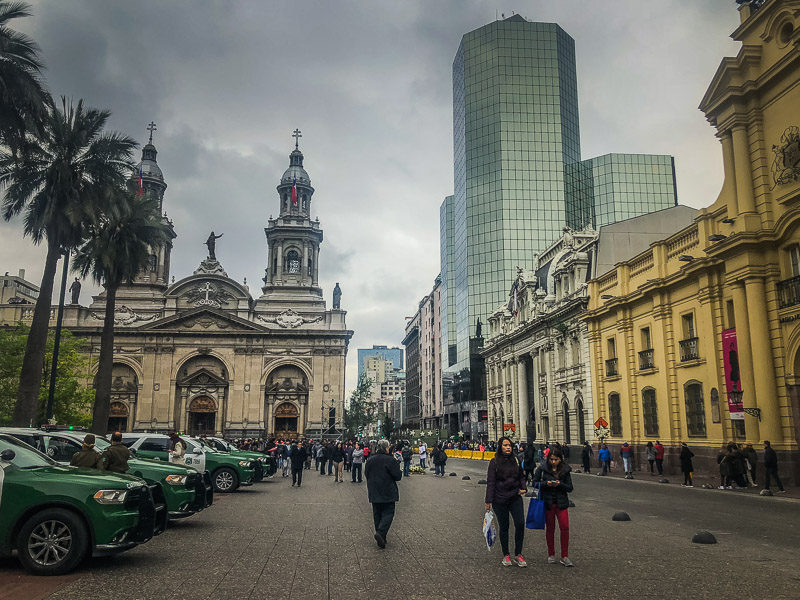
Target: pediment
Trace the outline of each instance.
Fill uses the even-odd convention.
[[[205,368],[202,368],[186,377],[180,379],[176,382],[180,385],[187,386],[195,386],[195,385],[208,387],[216,385],[221,386],[227,385],[228,382],[210,370]]]
[[[268,329],[247,320],[220,310],[205,308],[198,308],[182,312],[156,321],[140,328],[145,331],[158,330],[171,330],[209,332],[216,331],[223,332],[264,332]]]
[[[729,95],[736,95],[742,92],[741,88],[750,75],[749,68],[760,63],[762,50],[760,46],[747,45],[742,47],[736,58],[728,57],[723,58],[699,106],[700,110],[707,114],[711,109],[722,98]]]
[[[252,303],[252,298],[246,288],[234,280],[220,275],[208,274],[198,274],[184,279],[172,285],[167,291],[166,296],[175,299],[178,309],[199,308],[203,307],[221,309],[238,307],[240,303],[245,300],[248,304]]]

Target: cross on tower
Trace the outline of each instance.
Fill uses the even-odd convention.
[[[295,129],[292,137],[295,137],[296,141],[296,150],[300,149],[299,148],[299,138],[302,137],[301,132],[299,129]]]
[[[199,292],[205,292],[205,301],[208,302],[209,300],[209,294],[214,291],[214,287],[209,283],[211,282],[206,282],[205,286],[198,289]]]
[[[150,133],[149,136],[149,143],[152,144],[152,141],[153,131],[157,130],[156,124],[152,121],[148,124],[147,128]]]

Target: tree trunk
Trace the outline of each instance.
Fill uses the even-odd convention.
[[[117,288],[118,284],[107,284],[106,291],[106,304],[97,373],[95,380],[95,397],[93,409],[92,433],[106,435],[108,428],[113,362],[114,330],[114,318]]]
[[[12,425],[18,427],[27,427],[38,425],[36,421],[39,402],[49,326],[54,279],[58,261],[61,255],[61,248],[48,240],[48,247],[43,275],[26,346],[20,377],[17,399],[12,419]]]

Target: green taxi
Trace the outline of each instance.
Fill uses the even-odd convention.
[[[210,474],[214,491],[224,493],[235,491],[238,487],[252,485],[254,481],[260,481],[263,477],[263,468],[258,460],[217,452],[190,438],[182,437],[187,445],[186,455],[188,460],[193,457],[199,457],[205,462],[205,468]],[[169,437],[163,434],[137,433],[123,433],[123,444],[136,451],[137,457],[158,459],[164,461],[170,460],[169,450],[171,443]]]
[[[142,478],[150,484],[158,484],[162,490],[171,520],[188,517],[202,510],[213,503],[213,489],[210,476],[191,467],[181,465],[165,464],[161,461],[145,460],[138,458],[131,458],[128,463],[129,467],[128,474]],[[44,428],[40,429],[2,427],[0,432],[9,434],[32,446],[60,463],[68,465],[73,455],[81,450],[84,434],[69,430]],[[111,443],[105,438],[98,435],[95,442],[95,450],[101,454]]]
[[[141,478],[92,469],[62,466],[44,454],[12,436],[0,432],[0,556],[11,556],[15,550],[23,567],[34,574],[53,575],[65,573],[76,567],[88,555],[97,556],[124,551],[147,541],[164,530],[167,515],[163,499],[154,499],[153,491],[161,488],[147,485]]]
[[[221,438],[210,436],[212,437],[190,438],[197,441],[219,452],[226,452],[236,456],[240,456],[258,460],[262,465],[264,477],[269,477],[273,475],[277,472],[277,464],[274,458],[268,455],[258,452],[241,450],[231,443]]]

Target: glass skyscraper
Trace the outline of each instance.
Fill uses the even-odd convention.
[[[476,326],[508,299],[509,287],[516,268],[532,266],[534,256],[559,236],[565,224],[576,229],[590,224],[596,227],[676,204],[673,161],[670,156],[608,155],[581,162],[575,51],[574,41],[558,24],[530,22],[518,15],[486,25],[464,35],[453,62],[454,193],[441,204],[441,260],[443,295],[442,340],[445,369],[469,370],[470,338],[476,337]]]

